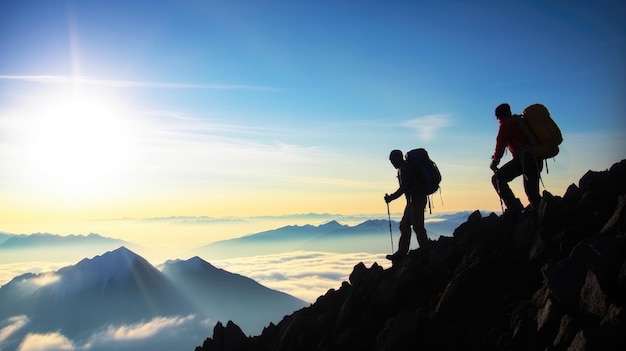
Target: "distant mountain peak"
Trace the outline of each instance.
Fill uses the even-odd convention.
[[[197,265],[195,264],[204,265],[210,264],[209,263],[198,256],[194,256],[186,261],[187,263]]]
[[[336,220],[332,220],[328,222],[319,226],[319,228],[330,229],[334,229],[342,227],[346,227],[346,226],[341,224],[337,221]]]
[[[377,226],[381,224],[385,224],[388,225],[389,223],[389,221],[387,220],[375,219],[371,219],[365,221],[358,225],[367,226]]]
[[[104,254],[96,256],[91,259],[85,259],[82,261],[90,261],[102,263],[114,263],[121,260],[126,263],[131,262],[136,259],[140,259],[143,260],[143,258],[124,246],[120,246],[120,247],[114,250],[105,252]]]
[[[132,278],[134,272],[139,269],[143,271],[159,271],[146,260],[124,246],[122,246],[116,249],[94,257],[90,259],[86,258],[82,260],[75,265],[66,267],[59,270],[58,273],[62,275],[65,285],[77,287],[79,291],[84,288],[98,286],[102,287],[111,281],[122,282]],[[71,283],[77,281],[81,281],[83,286],[79,286]]]
[[[167,271],[171,273],[175,273],[180,274],[180,273],[199,272],[205,271],[211,269],[218,269],[212,265],[208,262],[202,259],[198,255],[186,260],[177,259],[166,261],[162,266],[162,271]]]
[[[125,246],[120,246],[119,248],[105,253],[105,255],[108,253],[116,253],[126,255],[137,256],[139,256]]]
[[[23,234],[11,236],[1,243],[0,248],[23,248],[25,249],[37,247],[48,247],[52,245],[59,246],[109,245],[110,246],[115,245],[130,244],[122,240],[102,236],[96,233],[89,233],[88,235],[78,234],[63,235],[38,232],[37,233],[27,234]]]

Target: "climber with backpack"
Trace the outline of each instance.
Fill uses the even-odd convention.
[[[420,248],[428,248],[430,244],[424,224],[424,216],[428,195],[432,194],[439,186],[441,176],[434,162],[431,161],[425,149],[416,149],[408,152],[406,158],[401,150],[392,150],[389,157],[391,164],[396,168],[399,185],[398,189],[391,194],[385,194],[384,199],[387,204],[403,195],[406,199],[406,204],[402,218],[399,225],[400,235],[397,252],[387,255],[387,259],[394,261],[404,258],[409,252],[411,232],[415,231],[418,243]]]
[[[500,124],[496,140],[496,145],[490,166],[494,173],[492,177],[492,183],[502,202],[507,207],[505,213],[516,215],[525,209],[520,200],[513,193],[508,183],[517,177],[523,174],[523,186],[529,201],[529,209],[538,209],[541,198],[539,191],[539,185],[544,160],[558,154],[558,146],[562,140],[560,131],[550,116],[548,111],[543,105],[535,104],[526,108],[522,115],[512,115],[509,103],[501,103],[495,110],[495,115]],[[498,169],[498,166],[507,148],[512,153],[512,159]]]

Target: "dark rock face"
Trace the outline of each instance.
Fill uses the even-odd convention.
[[[516,219],[493,214],[483,217],[477,210],[448,237],[442,237],[429,248],[411,251],[406,259],[385,270],[375,263],[369,269],[360,262],[339,289],[331,289],[313,304],[284,317],[277,325],[269,324],[259,336],[247,337],[233,323],[215,325],[213,337],[206,340],[196,351],[274,350],[580,350],[626,350],[626,237],[626,159],[603,171],[586,173],[577,186],[572,184],[561,198],[545,191],[539,210],[521,213]]]

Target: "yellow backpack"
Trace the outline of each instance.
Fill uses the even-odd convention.
[[[555,157],[559,152],[559,146],[563,140],[561,131],[556,122],[552,119],[548,110],[543,104],[534,104],[527,107],[523,112],[519,119],[521,128],[527,136],[530,142],[530,151],[539,158],[546,159]]]

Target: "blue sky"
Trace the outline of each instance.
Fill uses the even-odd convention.
[[[388,161],[389,150],[426,147],[443,172],[442,195],[435,211],[499,210],[500,204],[490,184],[489,164],[498,127],[492,111],[500,102],[509,102],[516,113],[534,102],[546,104],[563,131],[565,141],[543,180],[547,190],[558,196],[588,170],[603,170],[625,157],[626,29],[622,15],[626,9],[621,1],[306,1],[5,1],[0,1],[0,200],[0,231],[22,233],[44,231],[62,234],[97,232],[130,240],[142,230],[132,227],[104,225],[109,219],[181,216],[237,217],[319,213],[387,215],[383,195],[396,189],[395,171]],[[171,240],[173,228],[150,229],[150,241]],[[207,242],[225,238],[227,230],[207,236],[207,228],[193,232]],[[401,200],[391,203],[394,215],[403,210]],[[514,190],[527,204],[517,178]]]

